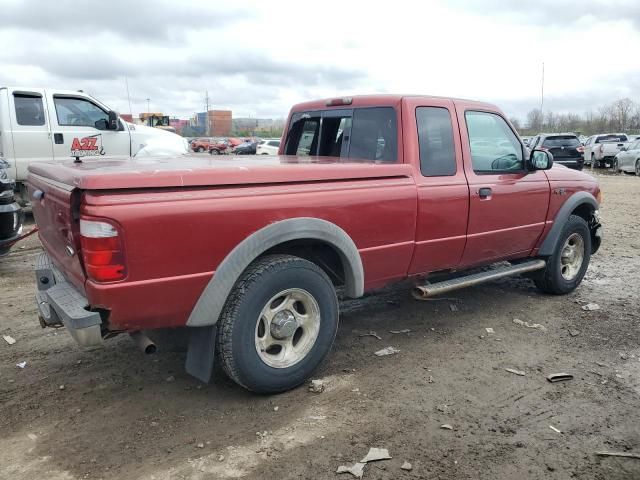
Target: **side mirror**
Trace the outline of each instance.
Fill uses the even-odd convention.
[[[544,150],[534,149],[531,153],[529,159],[529,170],[545,170],[550,169],[553,165],[553,155],[549,152]]]
[[[96,121],[95,121],[94,125],[96,129],[101,130],[107,130],[108,128],[108,121],[105,119],[100,119]]]
[[[118,130],[119,126],[118,117],[117,113],[113,111],[109,111],[108,114],[108,125],[107,129],[110,130]]]

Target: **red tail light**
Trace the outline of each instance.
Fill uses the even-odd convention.
[[[89,278],[98,282],[109,282],[121,280],[126,277],[126,266],[122,242],[117,227],[103,220],[94,220],[86,218],[80,218],[80,232],[81,248],[86,272]]]

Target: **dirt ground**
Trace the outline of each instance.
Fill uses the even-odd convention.
[[[326,382],[326,391],[316,395],[303,387],[275,397],[250,394],[221,376],[211,385],[203,385],[183,372],[185,350],[174,335],[162,335],[158,354],[145,357],[126,336],[107,342],[104,348],[81,350],[64,330],[41,329],[37,321],[32,268],[40,248],[37,239],[29,239],[0,262],[0,335],[10,335],[18,341],[12,346],[0,339],[0,478],[16,480],[121,479],[348,479],[352,476],[335,474],[337,467],[359,461],[371,447],[387,448],[393,459],[366,465],[365,479],[640,479],[640,460],[628,458],[600,458],[597,451],[640,452],[640,177],[599,175],[606,196],[602,211],[605,234],[604,246],[594,258],[582,286],[570,296],[556,297],[539,294],[528,279],[510,279],[456,292],[453,300],[417,302],[406,289],[396,287],[357,301],[342,302],[341,327],[331,356],[315,376]],[[553,372],[571,372],[573,381],[551,384],[545,377]],[[389,345],[401,350],[394,356],[376,357],[372,353]],[[542,324],[546,331],[513,323],[513,319]],[[591,301],[602,309],[584,312],[581,306]],[[412,463],[412,471],[400,470],[404,461]],[[525,371],[524,377],[508,372],[507,368]],[[371,330],[381,337],[361,336]],[[405,329],[410,333],[393,334],[389,331]],[[23,370],[15,364],[27,361]]]

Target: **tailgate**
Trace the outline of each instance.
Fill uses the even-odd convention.
[[[68,280],[82,292],[84,292],[85,275],[79,257],[80,248],[79,239],[79,192],[72,187],[52,181],[30,173],[28,183],[29,197],[31,201],[34,218],[39,228],[39,237],[47,253],[55,265],[65,276]]]
[[[574,158],[581,158],[582,154],[574,147],[553,147],[548,149],[555,158],[561,159]]]

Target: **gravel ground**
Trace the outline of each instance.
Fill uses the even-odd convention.
[[[342,303],[341,325],[332,354],[316,376],[325,381],[325,392],[313,394],[304,387],[276,396],[253,396],[220,375],[212,385],[202,385],[183,372],[185,350],[178,334],[160,335],[158,355],[144,357],[125,336],[108,341],[103,349],[81,350],[64,330],[40,329],[37,319],[32,268],[40,248],[36,238],[29,239],[0,262],[0,335],[10,335],[17,340],[13,346],[0,339],[0,478],[16,480],[47,479],[294,479],[354,478],[347,474],[336,476],[337,467],[359,461],[371,447],[387,448],[393,459],[367,464],[363,476],[368,479],[640,479],[640,460],[631,458],[600,458],[593,453],[601,450],[640,453],[640,310],[637,303],[640,292],[640,177],[599,175],[606,196],[602,210],[605,233],[605,245],[594,258],[582,286],[570,296],[556,297],[539,294],[528,279],[514,278],[456,292],[451,300],[415,302],[406,288],[395,287],[366,298]],[[552,384],[544,378],[555,371],[574,374],[572,381]],[[391,345],[401,351],[393,356],[375,357],[373,352]],[[514,323],[514,319],[544,325],[544,330]],[[591,301],[602,309],[588,312],[580,307]],[[412,471],[400,470],[405,461],[412,463]],[[380,338],[361,336],[373,330]],[[525,372],[523,376],[508,372],[507,368]],[[15,365],[26,360],[24,370]],[[389,333],[408,328],[408,333]]]

